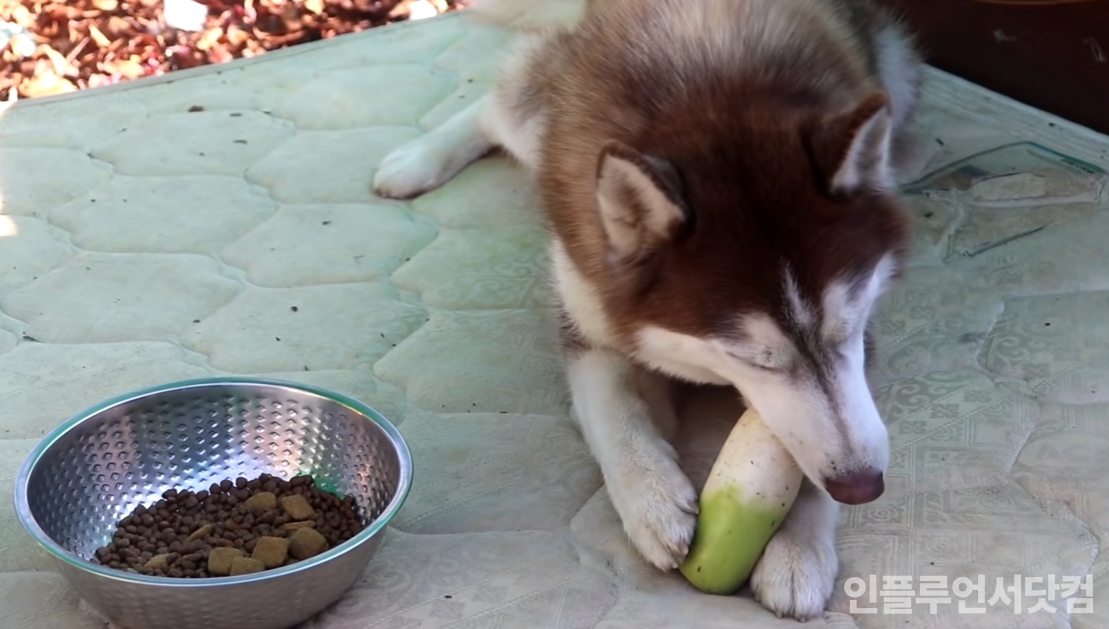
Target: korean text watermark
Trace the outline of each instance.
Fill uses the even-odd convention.
[[[850,599],[849,614],[911,614],[925,610],[930,614],[937,614],[942,606],[956,606],[959,614],[982,614],[992,607],[1003,606],[1011,609],[1014,614],[1054,613],[1063,609],[1069,614],[1088,614],[1093,612],[1093,575],[1036,577],[1017,574],[1010,577],[997,577],[991,584],[985,576],[949,578],[943,575],[913,577],[909,576],[849,577],[844,584],[844,591]]]

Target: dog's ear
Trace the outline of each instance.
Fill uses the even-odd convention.
[[[597,172],[597,203],[611,254],[618,261],[634,259],[673,237],[687,217],[682,197],[680,177],[672,165],[664,160],[643,154],[623,144],[614,141],[605,145],[599,157]]]
[[[825,181],[826,189],[833,195],[852,194],[865,191],[885,191],[896,187],[891,164],[893,126],[888,97],[884,92],[875,91],[848,112],[818,122],[811,135],[813,157]]]

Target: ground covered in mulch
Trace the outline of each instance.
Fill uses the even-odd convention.
[[[405,20],[461,8],[462,0],[0,0],[0,102],[69,92],[202,65],[218,63]]]

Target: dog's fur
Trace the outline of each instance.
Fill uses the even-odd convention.
[[[834,547],[839,503],[865,503],[880,496],[889,455],[888,435],[874,404],[864,372],[866,330],[873,304],[902,268],[907,232],[891,169],[891,141],[915,108],[920,68],[912,41],[893,16],[868,0],[487,0],[468,11],[523,32],[493,92],[440,127],[387,155],[376,174],[375,190],[384,197],[407,198],[439,186],[494,147],[501,146],[533,174],[551,235],[553,271],[562,307],[568,379],[576,415],[632,544],[659,569],[673,569],[686,555],[695,524],[697,496],[670,443],[677,421],[667,393],[673,380],[735,387],[795,456],[807,479],[797,502],[752,574],[752,591],[765,608],[803,620],[823,613],[839,568]]]

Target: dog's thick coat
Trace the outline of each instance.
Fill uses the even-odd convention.
[[[835,549],[838,503],[859,504],[879,497],[889,456],[888,436],[864,375],[864,337],[873,304],[902,268],[906,229],[891,170],[891,141],[915,109],[919,57],[896,19],[869,0],[485,0],[470,11],[524,32],[491,94],[433,131],[387,155],[376,174],[375,189],[383,196],[406,198],[439,186],[494,147],[503,147],[533,175],[550,232],[553,273],[563,313],[567,372],[574,410],[629,538],[642,555],[661,570],[674,568],[689,550],[698,498],[669,441],[677,428],[668,385],[675,380],[733,386],[755,407],[801,465],[808,480],[785,523],[771,541],[752,577],[753,593],[767,609],[804,620],[821,614],[832,592],[838,567]]]

